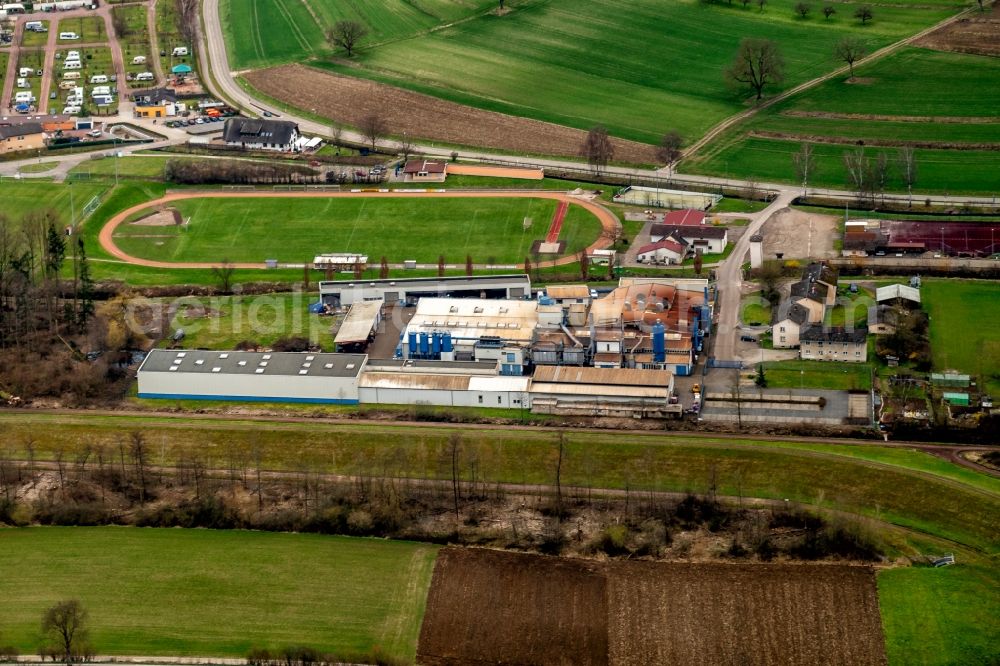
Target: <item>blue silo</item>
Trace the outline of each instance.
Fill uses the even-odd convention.
[[[436,358],[440,358],[441,348],[441,332],[433,332],[432,337],[432,355]]]
[[[450,332],[445,332],[442,337],[442,352],[449,353],[453,351],[452,337]]]
[[[417,356],[418,350],[418,337],[416,332],[412,331],[408,333],[408,358],[413,358]]]
[[[692,328],[693,336],[693,347],[696,352],[701,352],[702,348],[702,331],[699,322],[699,317],[695,315]]]
[[[665,328],[661,322],[657,321],[654,325],[652,331],[653,357],[654,362],[659,363],[665,362]]]
[[[419,337],[419,341],[420,353],[422,357],[426,357],[429,353],[430,349],[429,339],[429,335],[426,333],[420,333]]]

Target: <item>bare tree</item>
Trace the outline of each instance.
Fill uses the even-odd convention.
[[[442,278],[445,274],[445,255],[441,254],[438,259],[438,276]]]
[[[843,155],[843,162],[848,176],[849,182],[857,194],[860,201],[864,201],[869,187],[868,176],[870,169],[870,161],[866,156],[863,147],[859,147],[855,150],[851,151],[845,151]]]
[[[806,18],[811,10],[811,6],[807,3],[803,2],[798,2],[794,8],[795,12],[800,15],[801,18]]]
[[[855,62],[865,56],[867,51],[865,44],[861,39],[851,36],[845,36],[839,40],[835,47],[835,54],[837,58],[845,62],[849,65],[850,75],[850,79],[854,79],[854,72],[853,67]]]
[[[467,276],[473,275],[473,261],[471,255],[467,253],[465,270]]]
[[[78,600],[68,600],[56,604],[48,609],[43,616],[41,626],[42,633],[49,642],[54,655],[58,655],[64,663],[69,664],[82,660],[89,655],[90,648],[87,642],[88,632],[86,625],[88,614]]]
[[[813,170],[815,163],[812,144],[804,141],[799,151],[792,156],[797,176],[802,183],[804,196],[807,192],[807,188],[809,177]]]
[[[681,135],[676,130],[672,130],[663,135],[659,144],[656,149],[656,158],[670,168],[681,158],[683,153],[681,149],[683,142]]]
[[[531,272],[532,264],[530,256],[526,256],[524,263],[524,273],[530,276]]]
[[[589,278],[589,258],[587,254],[586,250],[582,250],[579,255],[579,261],[580,267],[581,279],[585,281]]]
[[[399,143],[399,152],[402,154],[404,162],[408,160],[410,156],[414,151],[414,143],[405,133]]]
[[[864,5],[857,8],[857,9],[854,13],[854,17],[860,20],[864,26],[869,19],[870,21],[873,17],[873,11],[871,5]]]
[[[580,151],[581,156],[585,157],[590,165],[594,168],[595,172],[599,173],[608,163],[614,157],[614,147],[610,139],[606,128],[601,125],[596,125],[589,131]]]
[[[372,151],[376,149],[377,142],[385,136],[388,132],[388,127],[387,122],[384,117],[376,113],[371,113],[362,118],[360,128],[362,135],[370,142]]]
[[[909,201],[907,206],[912,207],[912,190],[917,178],[917,166],[914,148],[910,146],[904,146],[899,149],[898,158],[902,180],[907,187]]]
[[[380,279],[384,280],[389,277],[389,267],[387,259],[384,255],[381,259],[380,272]]]
[[[783,58],[776,44],[772,40],[757,38],[743,38],[733,64],[726,71],[726,76],[732,84],[746,84],[756,95],[757,102],[762,98],[764,88],[768,85],[780,83],[783,79],[784,73],[784,63]]]
[[[756,0],[756,4],[758,5],[759,11],[763,12],[764,8],[767,3],[767,0]]]
[[[199,0],[175,0],[177,10],[178,24],[182,35],[185,41],[193,48],[197,41],[197,37],[199,25]]]
[[[561,520],[563,513],[562,494],[561,485],[562,467],[565,454],[565,434],[561,431],[557,437],[557,456],[555,474],[556,488],[557,492],[556,501],[556,514]]]
[[[890,167],[890,162],[888,156],[885,152],[879,152],[874,163],[874,179],[872,179],[875,191],[873,192],[873,196],[876,194],[881,198],[884,204],[884,194],[887,187]]]
[[[823,6],[822,12],[825,19],[829,19],[832,15],[836,13],[836,9],[832,4],[828,4]]]
[[[459,481],[460,459],[462,448],[462,440],[461,435],[457,433],[452,433],[449,438],[447,452],[450,462],[451,476],[453,495],[453,504],[456,517],[459,515],[459,508],[460,492]]]
[[[334,27],[327,32],[327,41],[333,45],[341,47],[346,51],[348,57],[352,57],[355,48],[360,40],[369,34],[368,28],[363,24],[357,21],[349,20],[343,20],[335,22]]]
[[[330,130],[331,141],[335,146],[340,147],[342,141],[344,129],[339,123],[335,123],[331,125]]]
[[[221,291],[225,294],[231,293],[232,283],[233,276],[236,270],[234,265],[228,259],[223,259],[222,263],[212,268],[211,273],[218,283]]]
[[[693,267],[696,275],[700,276],[702,272],[703,266],[703,255],[700,250],[696,250],[693,262]]]

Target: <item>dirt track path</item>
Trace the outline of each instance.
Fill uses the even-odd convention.
[[[499,191],[471,192],[429,192],[423,193],[391,192],[234,192],[202,191],[170,193],[159,199],[135,205],[113,216],[100,231],[99,240],[101,247],[111,255],[127,263],[139,266],[166,269],[208,269],[222,266],[218,263],[202,262],[164,262],[133,257],[119,248],[114,241],[114,231],[130,216],[143,210],[182,200],[200,198],[359,198],[363,197],[386,198],[418,197],[423,198],[539,198],[577,204],[597,217],[602,227],[601,235],[587,250],[603,249],[611,245],[620,230],[618,217],[599,204],[563,193],[553,192],[521,192]],[[576,256],[571,255],[554,260],[538,262],[539,268],[569,264],[576,261]],[[233,263],[233,267],[241,269],[267,269],[264,263]]]

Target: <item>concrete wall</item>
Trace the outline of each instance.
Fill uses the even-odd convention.
[[[414,405],[429,405],[453,407],[480,407],[512,409],[522,407],[521,400],[525,401],[524,408],[530,408],[530,393],[498,391],[439,390],[400,388],[372,388],[364,387],[358,390],[361,404]]]

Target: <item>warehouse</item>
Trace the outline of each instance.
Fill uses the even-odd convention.
[[[252,401],[273,402],[358,404],[358,379],[367,362],[367,356],[360,354],[261,352],[180,351],[153,349],[138,370],[139,398]]]
[[[670,403],[674,382],[673,374],[667,370],[610,369],[558,366],[545,366],[536,368],[530,388],[531,407],[534,413],[642,418],[661,418],[681,413],[680,405]]]
[[[323,304],[333,308],[350,305],[356,302],[372,300],[383,300],[390,306],[399,303],[413,304],[422,297],[480,298],[487,299],[520,299],[530,296],[531,288],[529,276],[522,274],[505,275],[411,278],[362,281],[319,281],[320,296]]]
[[[367,404],[424,405],[454,407],[484,407],[514,409],[530,407],[529,390],[530,379],[526,377],[509,377],[427,372],[379,372],[367,371],[361,376],[359,393],[361,402]]]
[[[362,352],[375,337],[384,316],[384,301],[378,300],[357,303],[351,306],[344,320],[337,331],[334,341],[336,351],[343,351]]]

